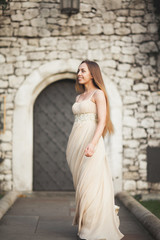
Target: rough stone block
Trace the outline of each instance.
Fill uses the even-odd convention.
[[[126,148],[124,150],[124,157],[127,158],[135,159],[137,156],[137,152],[134,150],[136,149]]]
[[[104,24],[104,34],[109,35],[115,34],[114,33],[114,31],[113,24],[109,23],[108,24]]]
[[[124,109],[123,114],[124,112],[124,116],[133,116],[133,112],[134,114],[133,110],[129,109]]]
[[[59,52],[58,54],[58,58],[59,58],[62,59],[60,58],[65,59],[70,59],[71,56],[70,53],[62,51],[63,52]]]
[[[0,36],[9,37],[13,35],[13,27],[11,26],[6,26],[1,28],[0,29]]]
[[[31,9],[27,9],[24,14],[24,18],[27,20],[33,19],[34,18],[38,16],[39,14],[39,13],[38,9],[30,8]]]
[[[116,19],[116,14],[112,11],[107,11],[103,13],[103,17],[104,21],[109,22],[114,22],[112,21]]]
[[[155,127],[154,126],[154,122],[153,118],[148,118],[150,117],[143,119],[141,122],[141,126],[145,128]]]
[[[69,40],[65,39],[62,39],[58,41],[57,44],[57,50],[62,50],[60,51],[65,50],[67,51],[69,46],[70,47],[71,46],[71,42]]]
[[[3,189],[3,191],[8,191],[12,190],[12,181],[5,181],[1,183],[1,189]]]
[[[134,63],[135,61],[135,57],[131,55],[121,55],[119,60],[121,61],[119,62],[128,63]]]
[[[0,174],[0,181],[1,183],[4,179],[4,174]]]
[[[126,180],[124,183],[124,190],[127,191],[131,191],[136,190],[136,181],[132,180]]]
[[[40,11],[40,16],[43,17],[49,17],[50,15],[50,9],[46,8],[42,8]]]
[[[84,12],[90,12],[91,10],[91,5],[90,4],[82,3],[81,4],[81,11]]]
[[[131,67],[131,65],[127,64],[118,64],[118,70],[123,71],[129,71]]]
[[[158,49],[155,43],[156,42],[146,42],[148,43],[144,43],[140,45],[140,52],[145,53],[159,52],[158,51]]]
[[[153,75],[154,70],[152,66],[151,66],[146,65],[142,66],[142,72],[145,77],[149,77]],[[151,81],[151,83],[153,83],[152,79],[150,79]],[[154,77],[153,77],[154,79],[156,78]]]
[[[5,182],[6,181],[8,181],[12,180],[12,176],[13,175],[9,174],[10,170],[4,177]]]
[[[156,139],[149,139],[148,142],[148,146],[153,147],[159,147],[159,143],[160,144],[158,140]]]
[[[137,17],[144,16],[144,11],[140,10],[131,10],[130,12],[130,16],[133,17]]]
[[[121,52],[121,48],[117,46],[112,46],[111,48],[111,52],[114,53],[120,53]]]
[[[24,16],[20,13],[19,14],[13,15],[11,15],[11,17],[12,21],[16,21],[20,22],[24,20]]]
[[[126,35],[130,34],[131,30],[130,32],[130,28],[125,27],[121,27],[117,29],[116,28],[115,33],[118,35]]]
[[[130,167],[129,165],[129,170],[132,171],[138,171],[138,166],[131,165]],[[139,175],[138,176],[139,178]]]
[[[37,39],[29,39],[28,41],[29,45],[38,47],[39,45],[39,40]],[[53,38],[52,41],[54,41]],[[43,40],[42,38],[41,40]],[[49,45],[48,43],[47,45]]]
[[[134,171],[130,172],[125,172],[123,176],[124,176],[124,179],[130,179],[135,180],[139,179],[139,175],[138,172],[132,172]]]
[[[129,10],[127,9],[120,9],[116,11],[116,15],[119,16],[124,16],[128,17],[129,15]]]
[[[87,50],[88,48],[88,41],[84,39],[85,40],[75,40],[72,45],[73,50],[74,49]]]
[[[113,68],[116,68],[116,64],[117,66],[116,61],[112,60],[106,60],[105,62],[105,66]]]
[[[5,142],[1,143],[1,150],[4,151],[11,151],[12,149],[12,147],[11,143],[3,143]]]
[[[16,1],[8,3],[10,4],[10,8],[13,10],[21,9],[21,3],[19,2],[14,2]]]
[[[137,188],[140,189],[148,189],[148,183],[140,180],[138,180],[137,183]]]
[[[56,51],[50,51],[52,52],[48,52],[50,53],[45,55],[45,59],[56,59],[58,55]]]
[[[136,139],[142,138],[146,138],[147,136],[147,135],[144,129],[142,128],[136,128],[138,129],[134,129],[133,132],[133,137]]]
[[[152,104],[151,104],[147,106],[147,112],[155,112],[156,110],[156,106]],[[159,125],[159,127],[160,127],[160,126]]]
[[[127,127],[123,127],[123,132],[122,130],[123,136],[126,140],[127,139],[131,139],[131,128]]]
[[[142,33],[146,33],[147,31],[147,29],[143,26],[141,24],[135,23],[131,25],[131,29],[132,33],[136,33],[137,34]]]
[[[24,77],[19,77],[12,75],[14,76],[9,76],[9,86],[12,88],[18,88],[20,86],[24,79]]]
[[[1,53],[0,55],[0,63],[4,63],[5,62],[5,58]]]
[[[102,28],[101,24],[92,24],[90,27],[90,34],[94,35],[102,33]]]
[[[8,86],[8,82],[6,81],[0,80],[0,87],[1,89],[9,87]]]
[[[142,9],[142,10],[146,7],[146,3],[144,2],[139,2],[137,1],[135,5],[133,0],[134,8],[140,10],[138,9]]]
[[[31,20],[31,25],[34,27],[40,27],[41,28],[46,26],[46,20],[42,18],[38,17],[40,18],[35,18]]]
[[[34,37],[38,36],[38,33],[37,28],[33,27],[30,27],[26,26],[24,27],[20,27],[17,32],[18,37],[19,36],[23,36]]]
[[[89,50],[88,53],[88,59],[100,60],[104,60],[104,56],[101,49],[97,49],[93,50]]]
[[[133,55],[137,53],[138,52],[138,48],[134,46],[129,46],[131,47],[123,47],[122,50],[123,55],[124,54]]]
[[[135,84],[133,87],[133,90],[136,91],[148,90],[148,85],[143,83],[137,83],[139,84]]]
[[[4,134],[2,136],[2,141],[7,142],[11,142],[12,138],[12,134],[11,131],[7,130],[6,130]]]
[[[140,169],[145,169],[146,171],[147,166],[147,162],[145,161],[140,161],[139,165]]]
[[[31,2],[22,2],[22,7],[27,9],[32,8],[38,8],[39,7],[39,3],[33,2],[29,1]],[[15,2],[14,1],[14,3],[15,3]]]
[[[104,6],[108,9],[106,10],[111,10],[120,9],[120,8],[122,4],[122,0],[104,0]]]
[[[152,34],[158,33],[158,25],[155,23],[151,23],[149,24],[148,25],[148,32]]]
[[[136,119],[133,117],[128,116],[124,116],[123,121],[124,126],[131,127],[131,128],[135,128],[137,125],[137,119]]]
[[[9,75],[13,73],[13,65],[11,64],[0,64],[0,75]]]
[[[15,75],[18,76],[22,76],[30,74],[32,70],[31,68],[17,68],[15,71]]]
[[[136,54],[135,58],[135,62],[141,65],[148,64],[148,58],[147,54],[143,54],[139,53],[137,54]]]
[[[51,33],[50,31],[44,28],[40,28],[38,32],[38,36],[43,37],[50,37]]]
[[[120,22],[126,22],[126,17],[117,17],[117,21]]]
[[[116,77],[125,78],[127,74],[126,71],[121,71],[123,70],[119,71],[116,71]]]
[[[126,140],[128,141],[123,141],[123,146],[131,148],[137,148],[140,144],[141,143],[137,140]]]
[[[135,164],[134,163],[133,159],[128,159],[124,158],[123,162],[124,166],[127,166]]]
[[[49,37],[45,38],[40,39],[40,46],[50,46],[55,47],[57,44],[57,38]]]

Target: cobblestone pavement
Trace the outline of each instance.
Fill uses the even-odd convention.
[[[31,193],[27,193],[21,196],[3,217],[0,221],[0,240],[77,240],[77,226],[72,226],[72,221],[74,213],[74,192],[35,192]],[[116,204],[120,206],[119,216],[120,218],[120,230],[125,236],[122,240],[154,240],[149,234],[130,212],[123,206],[123,204],[116,199]]]

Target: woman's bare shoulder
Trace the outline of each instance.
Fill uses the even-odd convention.
[[[76,96],[76,102],[78,100],[81,94],[80,94]]]
[[[104,93],[101,89],[97,89],[94,95],[95,95],[96,98],[104,98],[105,97]]]

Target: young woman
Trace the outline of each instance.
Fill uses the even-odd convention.
[[[118,240],[122,239],[124,235],[119,231],[119,218],[117,214],[120,208],[114,204],[114,192],[111,172],[106,158],[103,138],[108,131],[111,135],[114,131],[110,117],[109,104],[104,84],[99,66],[96,62],[85,60],[80,65],[78,69],[76,84],[76,90],[81,94],[76,97],[76,100],[72,107],[73,114],[75,115],[75,120],[68,141],[66,152],[67,161],[73,177],[73,182],[76,193],[75,197],[76,203],[76,210],[72,225],[78,225],[78,235],[80,239],[93,240]]]

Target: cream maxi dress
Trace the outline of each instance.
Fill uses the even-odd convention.
[[[119,231],[119,217],[117,214],[120,208],[114,204],[114,193],[111,173],[105,153],[105,148],[103,138],[101,137],[95,149],[95,151],[92,157],[86,157],[84,154],[84,150],[91,141],[97,125],[97,115],[96,104],[91,99],[94,93],[89,97],[89,99],[74,103],[72,107],[73,114],[75,115],[75,119],[68,141],[66,152],[67,161],[72,174],[75,191],[76,210],[72,225],[78,225],[78,234],[81,239],[92,240],[98,240],[102,239],[109,240],[118,240],[122,239],[124,235]]]

